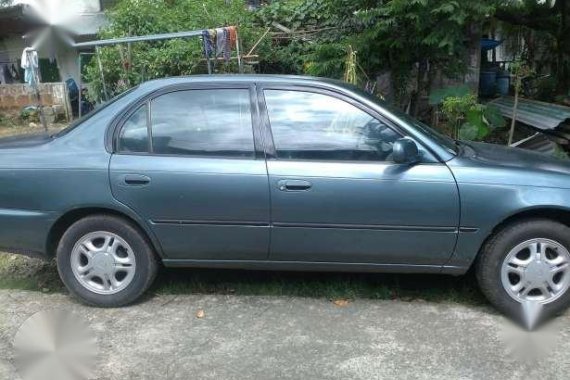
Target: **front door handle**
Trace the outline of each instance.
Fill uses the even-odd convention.
[[[123,177],[123,179],[125,184],[135,186],[141,186],[150,184],[151,180],[150,177],[144,175],[136,174],[128,174]]]
[[[312,186],[313,185],[309,182],[304,180],[281,180],[277,182],[278,188],[278,189],[282,191],[305,191],[309,190]]]

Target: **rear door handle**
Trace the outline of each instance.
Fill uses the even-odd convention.
[[[124,183],[128,185],[137,186],[141,186],[150,184],[151,180],[150,177],[144,175],[136,174],[128,174],[123,177],[123,179]]]
[[[281,180],[277,183],[279,190],[284,191],[305,191],[309,190],[312,186],[313,185],[309,182],[304,180]]]

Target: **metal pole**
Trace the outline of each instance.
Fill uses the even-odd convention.
[[[37,68],[32,62],[33,54],[34,50],[26,50],[26,54],[29,68],[31,70],[32,78],[32,88],[34,92],[37,104],[40,121],[46,133],[48,132],[47,124],[43,112],[43,107],[41,102],[41,98],[40,94],[38,81],[39,79],[39,75],[37,71],[39,67]]]
[[[96,56],[98,64],[100,74],[101,78],[104,95],[105,100],[108,101],[108,97],[107,90],[106,86],[105,81],[102,63],[100,57],[100,48],[98,47],[96,47]]]
[[[82,114],[81,108],[82,88],[82,54],[84,54],[80,52],[79,55],[79,62],[78,89],[78,118],[81,118]]]
[[[195,31],[180,32],[174,33],[158,34],[146,36],[136,36],[102,40],[90,41],[77,43],[73,43],[73,47],[79,48],[83,48],[99,46],[111,45],[116,44],[138,42],[153,41],[178,38],[183,38],[196,37],[202,35],[202,30],[193,30]]]

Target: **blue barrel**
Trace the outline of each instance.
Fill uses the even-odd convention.
[[[507,70],[502,70],[497,73],[496,83],[496,87],[498,92],[501,96],[505,96],[509,94],[510,82],[510,74]]]
[[[496,84],[497,74],[496,70],[481,70],[480,75],[479,91],[481,96],[489,97],[494,95],[496,91]]]

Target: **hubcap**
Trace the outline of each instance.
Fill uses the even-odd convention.
[[[83,287],[95,293],[107,295],[118,293],[129,285],[134,276],[136,265],[134,254],[131,248],[124,239],[115,234],[108,232],[99,231],[88,234],[84,236],[75,244],[70,257],[72,270],[75,277]]]
[[[566,248],[556,241],[540,238],[526,241],[516,246],[509,252],[502,265],[501,272],[502,285],[510,296],[519,302],[528,301],[537,301],[544,304],[555,301],[568,290],[570,283],[570,254]]]

